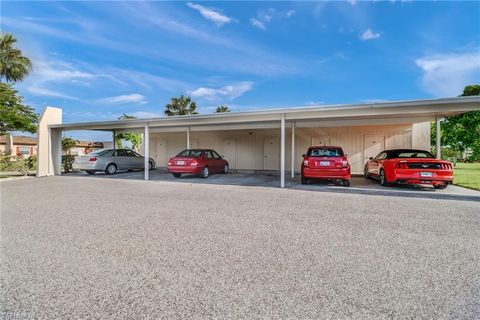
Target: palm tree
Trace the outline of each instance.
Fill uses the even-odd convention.
[[[7,33],[5,34],[0,34],[0,79],[5,78],[6,82],[15,82],[24,79],[31,69],[32,65],[29,59],[22,54],[21,50],[14,47],[17,40],[11,33]]]
[[[164,111],[167,116],[188,115],[189,115],[199,114],[196,110],[196,104],[193,100],[192,102],[190,97],[181,95],[179,98],[175,97],[171,98],[171,102],[165,106],[165,111]]]
[[[218,106],[215,112],[216,113],[220,113],[229,112],[231,111],[228,106],[225,106],[223,105],[219,107]]]

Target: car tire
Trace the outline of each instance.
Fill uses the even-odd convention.
[[[204,167],[201,174],[201,177],[205,179],[209,177],[209,169],[208,167]]]
[[[117,167],[114,163],[110,163],[110,165],[109,163],[105,169],[105,173],[108,175],[112,175],[116,173],[117,171]]]
[[[380,169],[379,176],[379,180],[381,185],[384,186],[388,186],[388,183],[383,169],[384,168]]]
[[[440,184],[434,185],[432,186],[436,189],[446,189],[448,185],[449,184],[444,183],[446,184]]]
[[[151,161],[149,161],[149,165],[148,169],[151,170],[154,168],[154,163]]]
[[[350,180],[343,180],[343,186],[348,187],[350,187]]]
[[[364,177],[368,179],[372,178],[371,177],[369,173],[368,172],[368,168],[365,164],[364,171]]]
[[[301,178],[301,184],[303,185],[307,185],[308,183],[308,178],[307,178],[302,175]]]
[[[90,175],[92,175],[96,173],[96,171],[92,170],[86,170],[86,173]]]
[[[224,165],[223,174],[227,174],[229,170],[229,165],[227,164]]]
[[[180,173],[173,173],[172,175],[176,178],[180,178],[182,174]]]

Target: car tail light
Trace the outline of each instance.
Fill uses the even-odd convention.
[[[440,165],[441,169],[447,170],[451,170],[452,168],[451,164],[449,163],[441,163]]]
[[[403,169],[408,169],[408,164],[405,162],[400,162],[396,164],[396,168]]]
[[[309,162],[307,161],[309,160],[304,160],[303,163],[304,166],[307,167],[308,167]]]
[[[342,160],[342,167],[347,167],[348,165],[348,161],[346,160]]]
[[[171,160],[170,162],[169,160],[167,163],[168,166],[171,166],[172,164]]]
[[[90,158],[89,159],[90,162],[94,162],[98,159],[96,157],[92,157]]]

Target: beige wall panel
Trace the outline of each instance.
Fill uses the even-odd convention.
[[[325,128],[296,128],[295,147],[295,171],[299,172],[301,167],[302,155],[311,144],[313,138],[321,136],[329,136],[331,145],[337,145],[343,148],[349,159],[354,174],[362,174],[365,161],[364,143],[365,135],[376,135],[385,136],[385,148],[412,148],[412,125],[390,125],[388,126],[354,126]],[[236,150],[235,169],[254,170],[264,170],[264,138],[280,137],[280,129],[269,129],[267,130],[250,130],[207,132],[199,132],[191,131],[189,139],[198,141],[199,147],[213,149],[222,154],[224,153],[224,139],[235,139]],[[156,137],[161,137],[165,139],[167,144],[167,159],[186,148],[186,133],[161,133],[152,135],[152,140]],[[287,123],[286,138],[286,148],[285,152],[286,160],[286,170],[290,172],[291,164],[291,129]]]
[[[412,140],[412,148],[419,149],[427,150],[431,150],[431,140],[430,129],[431,123],[429,122],[423,122],[421,123],[414,123],[412,126],[411,136]]]

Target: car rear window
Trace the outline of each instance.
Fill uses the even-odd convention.
[[[110,149],[99,149],[101,150],[97,150],[90,153],[89,155],[94,156],[103,156],[107,154],[107,153],[111,151]]]
[[[392,152],[392,154],[391,158],[435,158],[431,153],[427,151],[417,150],[406,150],[404,151],[396,151]]]
[[[307,156],[316,157],[340,157],[344,156],[343,150],[342,149],[334,148],[312,148],[308,150]]]
[[[189,157],[196,158],[201,156],[202,152],[202,150],[185,150],[176,155],[176,157]]]

